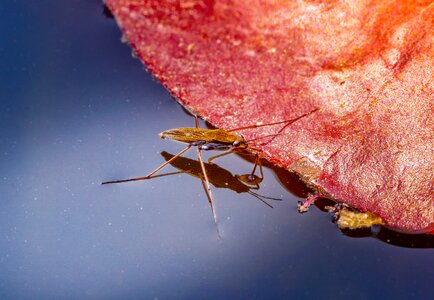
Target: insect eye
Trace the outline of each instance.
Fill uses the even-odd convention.
[[[238,141],[234,141],[233,144],[234,147],[238,147],[240,144],[240,142]]]

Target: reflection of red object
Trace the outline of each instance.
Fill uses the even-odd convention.
[[[370,211],[382,217],[389,227],[406,232],[429,231],[434,221],[434,33],[434,6],[431,1],[370,1],[362,2],[316,1],[202,0],[159,1],[105,0],[132,46],[154,75],[178,98],[216,126],[228,129],[260,122],[266,123],[296,117],[318,106],[321,110],[293,124],[269,144],[261,146],[267,159],[302,175],[306,181],[316,186],[321,192],[364,211]],[[271,126],[241,132],[248,139],[277,132],[278,128]]]

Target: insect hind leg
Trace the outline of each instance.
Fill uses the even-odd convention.
[[[256,186],[256,189],[259,189],[259,183],[261,183],[263,179],[264,175],[263,174],[263,170],[261,161],[261,157],[259,154],[255,154],[255,163],[253,168],[250,174],[243,175],[237,176],[238,179],[247,184],[254,186]],[[260,172],[260,176],[255,175],[258,165]]]

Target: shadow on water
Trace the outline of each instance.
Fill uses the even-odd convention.
[[[107,18],[110,19],[114,19],[114,17],[112,13],[108,7],[106,6],[108,5],[103,4],[102,14]]]
[[[253,186],[247,184],[239,178],[245,175],[234,175],[229,171],[221,167],[214,163],[204,163],[210,183],[216,188],[224,188],[229,189],[237,193],[247,193],[259,200],[269,207],[273,207],[266,200],[280,201],[282,199],[264,196],[252,191],[260,188],[258,182]],[[199,161],[180,156],[169,164],[182,172],[200,179],[200,178],[204,179],[202,174],[201,165]],[[167,161],[174,157],[174,155],[164,151],[160,153],[164,158]]]
[[[408,248],[434,248],[434,235],[424,234],[410,234],[400,233],[383,226],[375,225],[369,228],[349,229],[340,229],[342,233],[346,236],[354,238],[375,238],[388,244]],[[251,190],[259,190],[261,186],[249,186],[240,179],[240,175],[234,175],[229,171],[214,163],[204,163],[208,176],[210,182],[214,188],[219,188],[228,189],[238,193],[247,193],[259,200],[272,209],[274,207],[266,201],[269,200],[280,201],[281,199],[261,195]],[[288,171],[280,167],[275,166],[263,159],[262,166],[272,169],[282,186],[290,193],[302,198],[306,198],[315,191],[310,188],[301,180],[297,174]],[[180,156],[169,164],[180,171],[160,174],[153,177],[150,179],[179,174],[187,174],[202,180],[203,178],[200,161]],[[330,214],[333,222],[337,221],[334,215],[330,213],[330,208],[336,205],[335,201],[325,198],[318,198],[314,204],[320,211]],[[252,155],[241,154],[237,153],[239,157],[253,164],[254,164],[254,159]],[[174,155],[164,151],[159,154],[167,161],[174,157]]]

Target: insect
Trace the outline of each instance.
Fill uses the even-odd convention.
[[[215,223],[217,224],[217,216],[214,207],[214,202],[210,185],[210,182],[202,156],[201,151],[217,150],[226,152],[212,157],[208,159],[208,163],[217,158],[235,152],[246,152],[255,154],[255,163],[252,171],[249,175],[240,177],[239,179],[250,185],[257,185],[262,181],[262,177],[256,176],[255,173],[258,166],[262,175],[262,167],[261,160],[262,152],[248,144],[253,140],[247,141],[243,136],[234,132],[246,129],[283,124],[286,124],[275,133],[267,143],[269,143],[289,125],[319,110],[315,109],[300,116],[292,119],[264,124],[256,124],[237,128],[229,130],[200,128],[199,123],[198,116],[187,109],[195,118],[195,127],[177,128],[164,131],[160,134],[160,138],[173,140],[188,144],[185,148],[162,164],[146,176],[134,178],[102,182],[102,184],[108,184],[128,182],[149,179],[153,178],[155,174],[167,165],[170,164],[191,148],[196,147],[197,154],[203,176],[202,181],[205,192],[209,202]],[[263,138],[270,137],[265,135]]]

